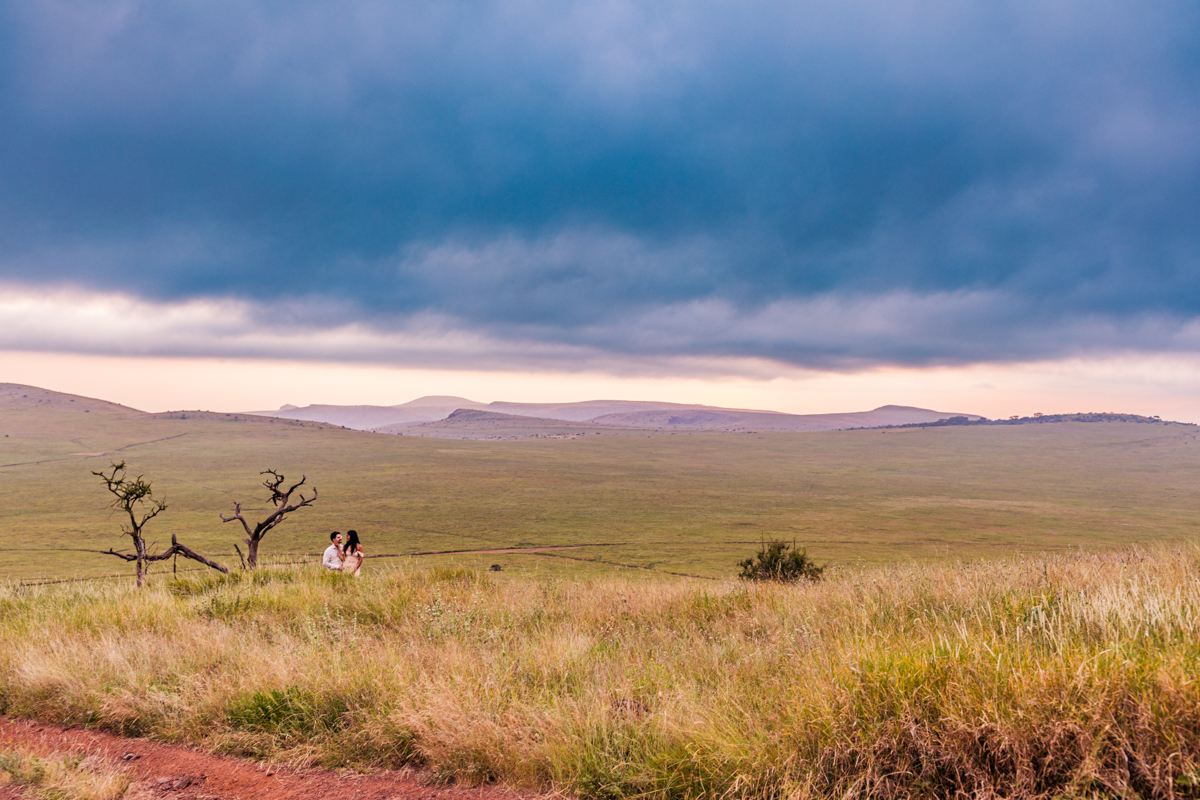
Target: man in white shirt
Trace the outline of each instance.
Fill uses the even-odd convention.
[[[340,570],[342,565],[343,558],[341,553],[342,533],[335,531],[330,536],[332,543],[324,552],[322,564],[325,568],[332,570]]]

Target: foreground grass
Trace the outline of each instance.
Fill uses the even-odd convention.
[[[952,566],[897,567],[843,573],[820,585],[791,587],[595,579],[504,580],[465,570],[380,574],[358,581],[306,570],[191,578],[140,593],[126,587],[0,589],[0,703],[6,713],[196,744],[224,752],[332,766],[421,765],[444,779],[470,783],[491,780],[603,798],[646,797],[1186,796],[1200,781],[1200,551],[1160,549]]]
[[[26,789],[28,796],[48,800],[117,800],[125,795],[130,783],[128,775],[96,758],[56,754],[48,756],[39,756],[25,749],[0,746],[0,786],[13,785]]]

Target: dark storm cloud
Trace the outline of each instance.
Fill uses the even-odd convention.
[[[254,320],[321,330],[354,322],[384,334],[429,321],[490,338],[640,357],[668,354],[761,356],[806,364],[928,363],[1056,356],[1111,349],[1193,349],[1189,331],[1200,304],[1200,12],[1194,4],[885,2],[770,3],[265,3],[17,2],[0,11],[0,274],[10,286],[74,286],[171,303],[207,298],[255,304]]]

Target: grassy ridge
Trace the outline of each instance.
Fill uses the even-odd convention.
[[[171,536],[233,564],[237,532],[217,519],[241,498],[252,513],[263,512],[258,471],[271,466],[293,477],[305,472],[322,493],[318,503],[269,535],[264,553],[319,553],[331,529],[358,528],[371,554],[575,544],[580,549],[540,554],[447,558],[478,568],[500,560],[508,572],[538,575],[621,571],[620,565],[727,578],[763,535],[799,539],[821,558],[841,564],[1119,546],[1146,540],[1188,540],[1197,511],[1193,488],[1200,480],[1200,445],[1194,426],[1072,423],[1020,427],[756,434],[693,434],[499,442],[455,441],[377,435],[318,426],[209,417],[160,418],[28,408],[0,411],[0,568],[8,577],[29,579],[124,572],[128,567],[109,557],[69,550],[120,546],[116,522],[105,509],[107,496],[90,472],[120,458],[150,478],[172,507],[149,530],[161,547]]]
[[[216,750],[304,762],[423,766],[448,779],[559,789],[593,797],[724,797],[1079,796],[1168,796],[1200,785],[1200,551],[1190,548],[1045,557],[976,564],[846,570],[821,585],[788,587],[614,578],[515,580],[464,570],[377,572],[359,581],[306,569],[270,569],[251,575],[193,577],[140,593],[121,587],[7,588],[0,592],[0,702],[8,713],[199,744]]]

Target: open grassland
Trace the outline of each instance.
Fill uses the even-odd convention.
[[[503,565],[506,573],[545,575],[656,570],[725,579],[763,537],[795,538],[820,560],[838,565],[974,557],[1187,540],[1200,519],[1200,446],[1194,426],[1109,423],[807,433],[656,435],[496,442],[423,439],[373,434],[308,423],[201,414],[152,417],[96,408],[85,413],[62,404],[0,410],[0,572],[16,580],[129,572],[130,568],[112,557],[77,551],[122,547],[117,520],[104,508],[108,497],[91,472],[120,459],[147,475],[171,506],[147,531],[161,549],[174,533],[185,543],[234,565],[238,531],[217,518],[242,499],[251,514],[266,511],[258,471],[271,467],[297,478],[303,472],[320,491],[318,503],[267,536],[265,555],[319,554],[331,530],[359,529],[372,556],[566,545],[574,549],[420,557],[417,564]]]
[[[911,565],[845,570],[823,584],[785,587],[691,580],[608,577],[522,579],[461,570],[391,571],[356,580],[307,568],[271,568],[224,578],[211,573],[137,592],[128,586],[4,587],[0,592],[0,711],[49,721],[87,725],[256,757],[332,765],[419,765],[442,779],[471,783],[492,780],[595,797],[1153,797],[1194,796],[1200,784],[1200,551],[1191,547],[1008,559],[967,565]]]

